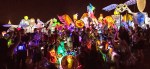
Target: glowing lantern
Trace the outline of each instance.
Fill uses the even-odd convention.
[[[78,63],[77,59],[73,56],[72,55],[68,55],[64,57],[63,56],[61,63],[63,69],[77,69]]]
[[[133,20],[132,15],[128,14],[127,14],[123,16],[123,20],[126,21],[132,21]]]
[[[78,27],[79,28],[83,28],[84,26],[84,22],[81,20],[77,20],[75,24],[77,28]]]
[[[78,14],[74,14],[73,17],[74,23],[78,18]]]
[[[53,17],[53,22],[52,26],[54,27],[60,24],[55,17],[54,19]]]
[[[11,21],[9,20],[8,24],[11,24]]]
[[[69,25],[73,22],[72,19],[68,16],[70,15],[65,14],[64,16],[63,14],[63,17],[65,21],[66,25],[71,26]]]
[[[88,17],[88,13],[84,13],[80,19],[84,19],[82,18]]]
[[[51,58],[50,57],[50,62],[55,63],[57,62],[56,53],[54,49],[53,49],[49,51]]]
[[[108,28],[112,26],[113,26],[113,25],[115,21],[111,16],[106,16],[105,19],[108,24]]]
[[[145,19],[145,15],[142,13],[140,11],[137,15],[137,20],[139,25],[142,25],[144,23]]]
[[[9,39],[7,44],[9,48],[12,44],[12,41],[13,40]]]
[[[24,16],[24,19],[27,20],[28,20],[28,16]]]
[[[33,17],[32,19],[31,17],[30,22],[35,23],[35,19]]]
[[[120,15],[120,12],[119,12],[115,10],[114,13],[114,15]]]
[[[6,31],[3,31],[2,34],[3,37],[6,33]]]
[[[146,6],[146,0],[136,0],[137,2],[137,6],[139,11],[142,12],[143,12]]]
[[[101,13],[98,19],[99,22],[102,22],[103,17],[103,13],[102,15]]]

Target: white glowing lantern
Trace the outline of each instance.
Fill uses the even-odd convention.
[[[78,14],[74,14],[73,17],[73,18],[75,22],[78,18]]]
[[[3,37],[6,33],[6,31],[3,31],[2,34]]]
[[[11,21],[9,20],[8,24],[11,24]]]
[[[31,23],[35,23],[35,19],[33,18],[31,18],[30,21]]]

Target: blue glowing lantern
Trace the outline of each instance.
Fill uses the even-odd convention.
[[[138,23],[140,26],[144,23],[145,19],[145,15],[140,12],[137,14],[137,19]]]

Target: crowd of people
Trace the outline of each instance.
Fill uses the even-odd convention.
[[[10,27],[7,31],[3,31],[0,37],[0,69],[119,69],[123,67],[128,67],[136,65],[137,62],[143,62],[144,58],[143,51],[145,47],[150,45],[150,28],[148,24],[144,23],[145,22],[144,18],[144,14],[140,12],[131,14],[131,13],[126,15],[125,19],[123,19],[121,14],[115,14],[111,16],[106,16],[104,19],[102,13],[99,18],[98,20],[94,15],[94,11],[95,7],[93,7],[91,3],[89,6],[87,6],[88,13],[84,13],[80,20],[79,21],[78,16],[77,14],[73,15],[73,20],[66,14],[62,16],[58,16],[58,18],[61,22],[61,23],[55,18],[51,19],[45,23],[43,22],[39,19],[37,19],[37,24],[34,18],[28,19],[28,16],[25,16],[21,21],[19,25],[13,25],[10,23],[2,26],[6,27]],[[124,5],[121,4],[120,10],[124,8],[127,8],[127,5],[122,6]],[[130,19],[126,16],[129,16],[130,14]]]
[[[100,68],[104,69],[108,69],[113,66],[119,69],[122,66],[128,66],[135,65],[137,61],[138,62],[142,61],[144,59],[143,50],[144,47],[149,45],[150,43],[150,39],[149,41],[150,35],[150,28],[147,24],[146,28],[142,28],[136,24],[134,25],[134,29],[133,27],[129,27],[128,29],[123,26],[120,26],[120,29],[111,27],[107,28],[107,24],[103,24],[102,28],[96,29],[96,25],[90,24],[90,26],[88,27],[78,28],[76,27],[72,30],[67,29],[69,28],[64,28],[61,30],[54,29],[56,30],[54,31],[49,30],[48,34],[42,33],[41,29],[37,29],[35,28],[33,33],[25,33],[26,30],[22,29],[17,29],[17,27],[14,31],[6,32],[1,32],[6,34],[5,35],[1,35],[0,42],[0,69],[25,69],[27,68],[29,63],[33,64],[32,68],[33,67],[39,69],[46,69],[44,68],[52,69],[56,69],[60,68],[67,69],[100,69]],[[67,59],[63,59],[65,57],[71,57],[70,63]]]

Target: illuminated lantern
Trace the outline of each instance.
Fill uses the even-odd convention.
[[[68,55],[64,57],[63,56],[61,63],[63,69],[77,69],[78,63],[77,59],[73,56],[72,55]]]
[[[58,59],[58,63],[61,63],[62,58],[67,54],[66,51],[65,47],[64,46],[64,41],[61,41],[60,44],[57,49]]]
[[[65,21],[66,25],[71,26],[69,25],[73,22],[72,19],[68,16],[70,15],[65,14],[64,16],[63,14],[63,17]]]
[[[24,16],[24,19],[22,19],[19,25],[19,29],[20,28],[26,29],[27,26],[28,28],[29,24],[28,16]]]
[[[100,14],[99,19],[98,17],[98,21],[102,23],[103,15],[104,14]]]
[[[53,17],[53,22],[52,26],[54,27],[60,24],[55,17],[54,19]]]
[[[73,17],[74,23],[77,19],[78,21],[78,14],[74,14]]]
[[[27,20],[28,20],[28,16],[24,16],[24,19]]]
[[[84,22],[82,20],[78,20],[75,22],[75,26],[79,28],[83,28],[84,26]]]
[[[50,57],[50,62],[55,63],[57,63],[57,59],[55,50],[53,49],[49,51],[51,58]]]
[[[96,50],[98,51],[100,44],[101,46],[101,42],[102,41],[98,40],[96,42]]]
[[[137,2],[137,6],[139,11],[142,12],[143,12],[146,6],[146,0],[136,0]]]
[[[139,25],[142,25],[144,23],[145,19],[145,15],[142,13],[140,11],[137,15],[137,20]]]
[[[31,23],[35,23],[35,19],[33,18],[31,18],[30,21]]]
[[[91,41],[88,41],[87,43],[87,47],[90,51],[91,49]]]
[[[11,24],[11,21],[9,20],[8,24]]]
[[[2,34],[3,37],[6,33],[6,31],[3,31]]]
[[[132,15],[128,14],[127,14],[123,16],[123,20],[126,21],[132,21],[133,19]]]
[[[120,12],[119,12],[115,10],[114,13],[114,15],[120,15]]]
[[[82,18],[88,17],[88,13],[84,13],[80,19],[84,19]]]
[[[122,12],[126,11],[128,7],[127,6],[126,4],[120,4],[116,7],[115,11],[122,13]]]
[[[9,48],[12,44],[13,44],[11,39],[9,39],[7,44]]]
[[[114,25],[115,20],[110,16],[106,16],[105,19],[108,25],[108,29],[109,28]]]

